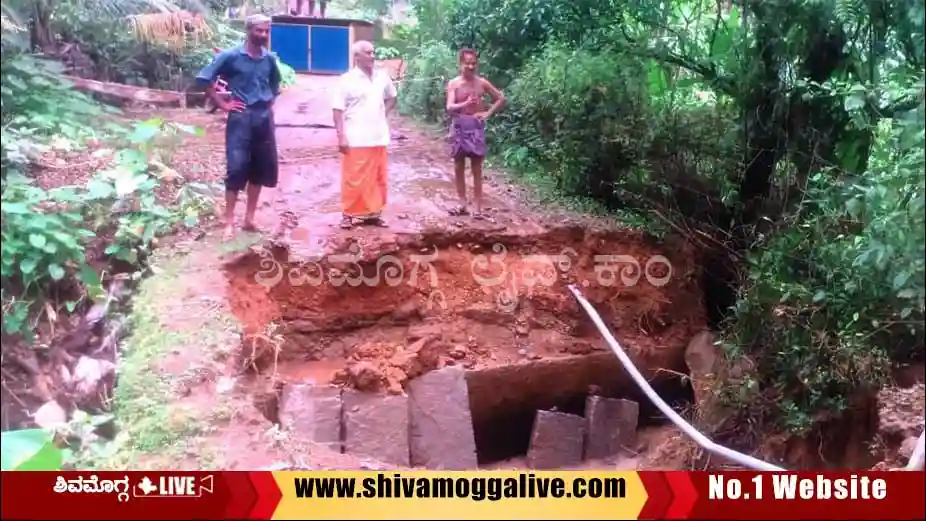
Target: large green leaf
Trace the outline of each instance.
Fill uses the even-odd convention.
[[[61,468],[63,455],[61,450],[55,445],[52,435],[43,429],[23,429],[25,430],[7,431],[2,433],[2,443],[0,443],[0,465],[3,471],[14,470],[38,470],[42,471],[57,470]]]

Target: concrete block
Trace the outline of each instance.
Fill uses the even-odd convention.
[[[409,396],[410,452],[412,465],[430,469],[467,470],[478,468],[477,454],[467,385],[464,370],[458,367],[448,367],[443,369],[429,372],[422,376],[409,382],[407,387]]]
[[[604,458],[618,454],[633,446],[636,441],[636,433],[639,414],[639,404],[633,401],[621,399],[613,399],[596,396],[589,396],[586,401],[585,419],[586,423],[586,434],[585,457],[589,459]]]
[[[325,445],[332,450],[340,453],[342,448],[342,408],[341,389],[333,386],[320,386],[312,384],[287,384],[283,389],[280,397],[279,416],[281,426],[299,438]]]
[[[404,467],[409,466],[409,412],[408,397],[400,395],[383,395],[363,393],[352,390],[345,390],[343,394],[344,446],[344,453],[371,458],[382,462]]]
[[[585,421],[581,416],[557,412],[543,411],[537,411],[533,427],[527,458],[528,466],[533,469],[556,469],[574,466],[582,463]]]

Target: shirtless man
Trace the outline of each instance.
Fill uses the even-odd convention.
[[[459,206],[451,210],[451,215],[465,215],[469,213],[466,195],[465,165],[468,156],[473,175],[475,218],[482,219],[482,184],[483,162],[486,154],[485,131],[485,121],[501,109],[505,102],[505,96],[486,79],[478,75],[478,55],[473,49],[462,49],[459,54],[460,75],[449,81],[446,94],[446,109],[452,116],[451,131],[451,153],[455,162],[455,182],[460,202]],[[492,105],[486,110],[483,99],[487,94],[492,100]]]

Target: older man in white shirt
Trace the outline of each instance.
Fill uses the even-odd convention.
[[[381,216],[387,197],[387,173],[388,159],[387,148],[391,139],[386,116],[395,108],[397,96],[396,89],[390,77],[383,71],[374,70],[374,47],[369,41],[358,41],[353,45],[354,67],[340,77],[332,101],[334,124],[337,132],[339,149],[342,154],[341,180],[342,198],[342,228],[351,229],[355,219],[365,223],[386,226]]]

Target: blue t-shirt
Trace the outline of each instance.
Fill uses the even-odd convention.
[[[280,94],[281,77],[276,61],[276,57],[265,48],[261,48],[261,57],[253,58],[247,53],[246,46],[242,45],[225,50],[216,55],[212,62],[201,70],[197,76],[197,81],[201,83],[210,84],[216,80],[217,76],[222,75],[233,95],[241,100],[248,106],[261,102],[270,102]]]

